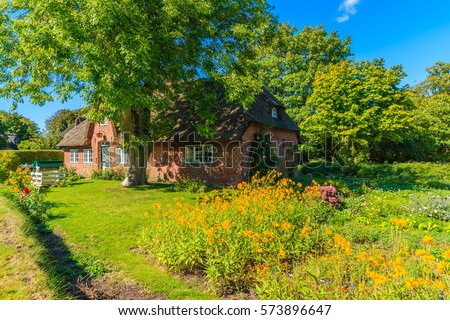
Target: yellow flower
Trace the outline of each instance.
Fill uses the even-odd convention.
[[[284,250],[282,249],[280,249],[279,254],[281,258],[285,258],[286,254]]]
[[[226,220],[222,223],[223,228],[226,230],[228,230],[230,227],[230,220],[228,219]]]
[[[294,207],[292,207],[294,206],[290,204],[288,205],[287,206],[287,210],[292,211]]]
[[[359,283],[361,284],[358,284],[358,290],[361,294],[362,293],[365,291],[365,285],[363,283]]]
[[[22,170],[20,167],[16,169],[16,173],[20,173]]]
[[[386,276],[376,273],[372,271],[370,273],[369,271],[368,277],[372,279],[374,286],[378,286],[383,285],[388,281],[388,278]]]
[[[250,237],[253,233],[253,231],[251,230],[247,230],[243,232],[245,236],[246,236]]]
[[[405,286],[408,290],[412,290],[414,289],[414,285],[415,279],[412,277],[410,277],[405,280]]]
[[[257,251],[257,253],[262,253],[263,251],[263,249],[262,248],[258,248]]]
[[[145,218],[146,217],[148,217],[148,212],[146,210],[144,213]]]
[[[312,229],[311,227],[303,227],[301,231],[301,236],[303,236],[303,237],[307,236]]]
[[[432,238],[434,237],[428,236],[424,236],[422,240],[422,244],[427,245],[435,245],[436,243],[434,239]]]
[[[415,255],[419,256],[423,256],[428,254],[428,252],[422,249],[419,249],[415,250]]]
[[[449,259],[450,261],[450,250],[446,250],[443,254],[444,259]]]
[[[448,268],[450,264],[448,262],[442,261],[438,263],[437,264],[437,272],[441,274],[448,273]]]
[[[380,264],[376,258],[371,256],[371,257],[368,258],[369,262],[371,265],[376,267],[380,265]]]
[[[275,221],[271,223],[273,224],[272,225],[275,227],[279,227],[281,225],[277,222]]]
[[[434,286],[439,289],[441,290],[445,290],[446,289],[446,285],[440,280],[435,280],[434,282]]]
[[[426,255],[422,256],[422,259],[423,261],[431,263],[435,261],[435,257],[431,255]]]
[[[405,229],[408,225],[409,221],[405,219],[393,218],[391,218],[390,221],[397,226],[401,227],[405,227]]]
[[[286,230],[291,228],[291,224],[287,222],[285,222],[282,224],[282,228],[286,229]]]
[[[358,260],[359,259],[362,261],[366,261],[368,256],[369,255],[365,252],[360,252],[358,256]]]
[[[160,209],[161,208],[161,204],[160,203],[157,203],[153,204],[153,207],[157,209]]]

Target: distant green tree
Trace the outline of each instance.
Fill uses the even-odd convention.
[[[22,116],[15,111],[11,112],[0,111],[0,120],[3,124],[5,133],[11,134],[15,134],[17,135],[16,139],[17,143],[34,138],[39,135],[39,129],[36,123],[27,118]]]
[[[414,142],[420,153],[428,155],[427,160],[449,160],[450,154],[450,63],[438,62],[426,69],[428,73],[427,79],[418,84],[415,91],[414,99],[416,106],[414,121],[416,128],[417,136]]]
[[[364,61],[357,63],[345,61],[329,66],[326,72],[318,71],[313,86],[313,92],[307,102],[306,107],[301,114],[302,121],[300,126],[302,135],[306,140],[305,148],[316,150],[325,148],[327,158],[340,156],[355,162],[368,161],[383,161],[383,155],[387,154],[389,150],[383,149],[391,144],[400,143],[409,137],[411,130],[412,112],[413,105],[407,90],[398,86],[405,75],[400,65],[389,69],[384,68],[384,59],[371,61]]]
[[[262,47],[261,54],[262,66],[260,70],[260,75],[263,80],[265,86],[288,107],[288,112],[297,122],[301,122],[300,115],[301,111],[305,106],[307,100],[313,91],[313,83],[316,77],[317,71],[324,71],[327,66],[335,64],[343,60],[349,59],[352,55],[350,46],[351,42],[349,37],[343,40],[341,39],[336,31],[328,33],[322,25],[316,27],[306,26],[299,32],[288,24],[283,24],[278,26],[276,34],[271,45]]]
[[[4,120],[0,118],[0,150],[1,150],[5,149],[7,145],[6,134],[6,126],[3,121]]]

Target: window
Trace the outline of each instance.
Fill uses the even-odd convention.
[[[274,118],[278,118],[278,113],[276,108],[274,106],[272,109],[272,117]]]
[[[120,148],[115,148],[115,161],[116,165],[121,165],[119,164],[126,165],[128,162],[128,154],[127,150]]]
[[[198,145],[189,145],[185,147],[185,163],[194,163],[209,164],[213,163],[214,159],[214,149],[213,145],[202,145],[204,146]]]
[[[70,149],[70,153],[69,162],[72,163],[79,163],[79,149]]]
[[[83,163],[93,163],[93,151],[90,147],[89,149],[83,149]]]

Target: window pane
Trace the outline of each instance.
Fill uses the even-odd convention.
[[[203,162],[206,163],[212,163],[213,161],[213,147],[214,149],[213,145],[205,145],[203,148]]]

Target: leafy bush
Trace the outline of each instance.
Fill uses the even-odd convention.
[[[0,151],[0,181],[4,181],[8,176],[10,171],[14,171],[20,164],[21,163],[20,159],[16,153],[8,151]]]
[[[11,171],[9,177],[5,182],[5,186],[9,187],[9,194],[14,201],[18,204],[20,208],[24,210],[32,220],[38,223],[43,223],[47,218],[48,205],[45,201],[45,196],[42,192],[41,189],[30,185],[31,178],[28,168],[24,169],[19,168],[15,171]]]
[[[51,160],[64,161],[64,151],[60,150],[35,150],[37,151],[29,150],[8,150],[6,151],[0,151],[0,153],[12,153],[18,156],[20,164],[24,164],[26,163],[31,164],[37,160]]]
[[[206,273],[213,287],[220,291],[233,289],[246,290],[253,287],[259,270],[267,264],[272,268],[286,269],[294,259],[300,259],[310,252],[326,252],[326,240],[330,235],[320,227],[321,223],[328,220],[336,210],[335,206],[323,200],[319,185],[303,193],[300,185],[289,179],[281,177],[281,173],[272,171],[266,176],[255,175],[250,183],[242,183],[232,190],[213,191],[208,194],[204,194],[201,203],[193,206],[176,202],[174,210],[162,211],[160,204],[155,204],[158,213],[148,234],[148,251],[156,254],[163,263],[173,270],[180,271],[202,271]]]
[[[93,170],[92,174],[91,175],[91,179],[102,180],[116,180],[120,181],[125,179],[126,175],[127,172],[125,168],[119,167],[121,168],[113,168],[101,170]]]
[[[173,190],[179,192],[187,192],[198,193],[205,192],[206,188],[206,182],[198,178],[184,177],[178,180],[173,186]]]

